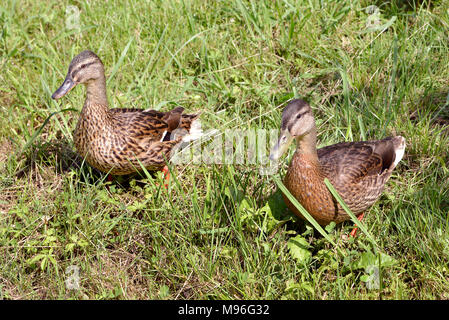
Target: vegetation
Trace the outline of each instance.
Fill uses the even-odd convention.
[[[445,1],[281,1],[261,0],[211,1],[189,0],[167,1],[53,1],[49,2],[3,0],[0,10],[0,271],[0,299],[441,299],[449,299],[449,153],[449,3]],[[165,110],[179,105],[190,111],[202,110],[203,129],[279,129],[281,111],[286,102],[296,96],[310,101],[317,119],[319,146],[400,134],[408,140],[405,155],[388,183],[383,195],[365,216],[364,223],[369,233],[359,232],[355,239],[343,239],[353,227],[353,222],[326,226],[327,239],[305,221],[296,218],[286,209],[274,178],[283,178],[293,147],[275,176],[260,174],[258,165],[226,164],[171,165],[172,179],[168,191],[161,187],[161,173],[143,174],[107,182],[106,175],[96,172],[76,156],[72,135],[84,98],[84,88],[78,87],[58,102],[51,100],[51,94],[63,82],[71,57],[88,48],[100,56],[107,71],[110,106]]]

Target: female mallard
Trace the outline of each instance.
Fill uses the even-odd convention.
[[[316,220],[320,225],[326,225],[333,221],[338,223],[350,218],[334,198],[324,183],[324,178],[328,178],[353,213],[361,219],[363,212],[369,208],[381,194],[385,184],[390,177],[394,169],[403,156],[405,148],[405,139],[400,136],[391,137],[380,140],[356,142],[346,142],[316,149],[317,129],[311,108],[305,101],[298,99],[290,102],[283,111],[280,136],[270,155],[270,160],[277,160],[287,149],[290,143],[296,138],[297,146],[284,180],[285,185],[291,193]],[[284,196],[287,205],[298,216],[303,217],[290,201]]]
[[[161,112],[153,110],[133,109],[109,109],[106,91],[106,83],[103,64],[96,54],[90,51],[83,51],[71,61],[66,78],[60,88],[53,93],[52,98],[59,99],[65,95],[78,84],[85,83],[87,91],[86,97],[74,135],[74,143],[79,154],[92,166],[101,171],[116,175],[123,175],[132,173],[140,170],[142,166],[149,170],[161,169],[171,156],[172,150],[182,142],[197,139],[201,132],[198,114],[183,114],[183,107],[178,107],[168,112]]]

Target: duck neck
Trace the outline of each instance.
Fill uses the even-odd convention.
[[[310,196],[313,193],[319,197],[319,191],[322,190],[321,185],[323,178],[316,148],[316,129],[314,128],[309,133],[299,138],[298,138],[296,151],[293,156],[284,181],[285,186],[289,189],[293,196],[303,204],[311,199]],[[313,209],[312,203],[308,203],[306,210]]]
[[[106,83],[104,77],[103,78],[97,79],[86,84],[86,97],[85,102],[80,115],[80,120],[78,123],[78,130],[93,130],[87,128],[96,127],[100,122],[103,129],[111,126],[110,116],[107,97],[106,94]],[[98,128],[94,129],[98,131]]]
[[[106,91],[106,81],[104,75],[96,80],[91,81],[86,84],[87,93],[86,94],[85,106],[90,105],[88,106],[104,107],[107,111],[108,107],[108,103]]]
[[[296,154],[306,159],[314,164],[318,164],[318,158],[316,146],[317,135],[317,131],[315,125],[307,134],[297,140],[297,143]]]

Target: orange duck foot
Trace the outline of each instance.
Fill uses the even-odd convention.
[[[165,188],[168,189],[168,186],[170,178],[170,172],[168,168],[169,167],[165,165],[160,171],[162,171],[164,179],[163,177],[164,183]],[[160,184],[156,183],[157,186],[160,186],[158,185]]]
[[[350,236],[355,237],[358,229],[358,227],[356,227],[351,231]],[[360,221],[362,221],[364,214],[365,213],[362,213],[358,215],[357,218]]]
[[[170,179],[170,172],[168,166],[164,166],[162,170],[160,171],[162,171],[164,176],[164,181],[167,183],[164,183],[164,185],[167,189],[168,188],[168,184]]]

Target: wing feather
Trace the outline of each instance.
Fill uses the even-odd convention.
[[[383,159],[379,154],[375,153],[372,145],[362,142],[349,142],[345,143],[341,143],[319,149],[318,154],[319,159],[326,176],[332,176],[342,183],[356,183],[369,176],[377,175],[382,172],[383,164]]]

